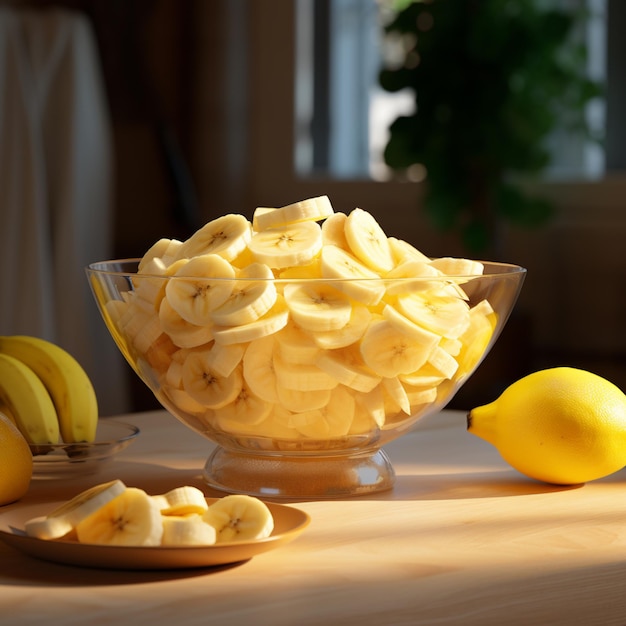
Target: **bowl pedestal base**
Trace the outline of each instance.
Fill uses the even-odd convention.
[[[243,452],[217,447],[206,462],[203,472],[203,479],[207,485],[216,490],[232,493],[242,493],[261,498],[274,499],[333,499],[366,495],[391,489],[395,481],[395,472],[385,452],[381,449],[329,456],[299,456],[280,454],[255,454],[250,451]]]

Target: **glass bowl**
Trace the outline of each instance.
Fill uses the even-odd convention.
[[[33,455],[33,479],[56,479],[95,473],[108,463],[121,451],[130,445],[140,433],[139,428],[133,425],[108,418],[101,418],[98,423],[95,442],[85,443],[65,443],[38,445],[29,444]]]
[[[281,278],[176,276],[141,269],[139,258],[93,263],[86,269],[91,288],[106,325],[124,357],[166,410],[187,426],[217,445],[205,464],[202,477],[210,487],[232,493],[245,493],[267,498],[336,498],[368,494],[392,488],[396,473],[382,447],[411,429],[419,419],[442,409],[465,382],[493,346],[517,300],[527,270],[505,263],[464,261],[455,266],[474,270],[461,276],[424,271],[424,263],[416,263],[414,272],[399,272],[402,277],[354,279],[302,277],[308,272],[285,272]],[[205,298],[193,315],[180,316],[181,297],[188,303],[201,296]],[[239,306],[222,306],[226,294],[238,294]],[[445,259],[446,268],[455,267],[454,259]]]

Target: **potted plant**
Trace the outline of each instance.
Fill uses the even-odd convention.
[[[588,17],[587,13],[550,7],[542,0],[403,0],[396,1],[385,29],[385,38],[401,45],[400,63],[386,65],[380,73],[380,85],[391,93],[409,87],[415,92],[415,113],[398,117],[392,124],[384,155],[386,163],[397,172],[419,163],[426,172],[425,212],[436,229],[457,233],[468,253],[497,253],[498,229],[502,223],[526,227],[544,225],[554,210],[548,201],[525,193],[519,180],[541,174],[551,161],[546,139],[559,127],[589,135],[585,106],[602,92],[599,84],[586,77],[586,48],[577,33]]]

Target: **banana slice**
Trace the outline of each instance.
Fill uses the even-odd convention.
[[[266,264],[254,263],[240,271],[237,277],[237,281],[234,285],[228,297],[219,305],[211,310],[211,321],[218,326],[237,326],[252,323],[267,313],[276,302],[277,294],[272,271]]]
[[[229,376],[223,376],[209,366],[205,352],[190,352],[183,365],[182,377],[184,390],[196,401],[208,408],[220,408],[234,401],[241,391],[243,383],[243,377],[240,369],[235,369]]]
[[[374,428],[383,428],[386,420],[385,401],[384,389],[382,385],[378,385],[368,393],[360,393],[355,396],[355,412],[353,421],[350,427],[350,432],[356,434],[369,432]]]
[[[223,345],[218,343],[213,343],[209,349],[204,352],[207,365],[211,370],[216,372],[222,376],[229,376],[241,362],[247,347],[242,344]]]
[[[276,301],[273,307],[264,315],[253,322],[246,324],[235,326],[215,326],[213,329],[214,338],[216,342],[224,345],[228,345],[238,343],[244,344],[275,333],[281,329],[287,324],[289,317],[289,311],[282,296],[278,295]]]
[[[239,494],[235,494],[222,497],[211,505],[203,516],[203,520],[215,528],[216,532],[216,543],[259,540],[270,536],[274,527],[274,521],[270,509],[260,500],[250,496]]]
[[[242,360],[243,366],[243,376],[248,386],[256,396],[268,403],[274,404],[278,402],[277,384],[273,361],[274,357],[275,343],[278,334],[261,338],[248,344]]]
[[[163,332],[158,315],[157,313],[146,316],[141,316],[142,325],[133,329],[133,344],[141,354],[145,354],[155,342],[156,343],[163,334]]]
[[[189,546],[212,545],[216,544],[216,532],[215,528],[206,522],[200,514],[195,513],[186,515],[170,515],[162,517],[163,532],[161,540],[161,546]]]
[[[161,302],[159,309],[159,321],[163,332],[167,334],[175,345],[181,348],[192,348],[200,346],[210,342],[213,338],[212,328],[213,324],[210,323],[200,326],[192,324],[180,316],[171,306],[166,297]]]
[[[138,272],[141,273],[145,270],[147,264],[152,260],[157,258],[167,267],[174,262],[178,249],[183,243],[177,239],[161,238],[154,243],[144,254],[138,265]]]
[[[379,376],[392,378],[401,374],[409,374],[417,370],[426,363],[436,344],[437,339],[435,336],[434,345],[430,342],[425,344],[410,336],[405,332],[399,331],[396,325],[384,319],[373,322],[366,331],[360,344],[360,350],[365,364]]]
[[[288,363],[283,360],[279,354],[275,354],[274,359],[274,367],[278,384],[278,388],[283,387],[289,389],[303,391],[327,390],[335,388],[339,384],[337,380],[331,376],[314,364],[302,364]]]
[[[316,362],[317,366],[331,377],[347,387],[356,391],[367,393],[379,384],[381,380],[381,376],[372,371],[364,362],[358,345],[347,346],[347,347],[321,352]]]
[[[168,401],[173,404],[176,408],[185,413],[195,416],[203,416],[207,411],[206,407],[198,402],[189,395],[185,390],[180,387],[176,387],[165,384],[162,384],[160,392],[164,398],[158,398],[164,400],[164,404],[168,406]]]
[[[474,276],[482,275],[484,271],[484,265],[479,261],[462,258],[444,257],[438,257],[430,261],[431,266],[439,270],[446,275],[459,277]]]
[[[279,385],[278,390],[278,396],[280,405],[289,411],[297,413],[318,409],[321,409],[327,405],[331,397],[331,389],[311,390],[302,390],[290,389]]]
[[[395,264],[388,239],[385,233],[373,216],[360,208],[355,208],[347,217],[344,227],[344,233],[352,253],[363,263],[375,271],[384,274],[392,270]]]
[[[260,207],[256,209],[253,215],[253,229],[257,231],[261,231],[272,228],[308,221],[320,221],[332,215],[334,210],[327,195],[311,198],[278,208],[268,208]]]
[[[409,374],[402,374],[397,378],[404,384],[416,387],[436,387],[444,381],[446,377],[441,371],[436,369],[433,365],[427,362],[421,368],[414,372]]]
[[[408,415],[410,415],[410,402],[406,390],[401,381],[397,376],[392,378],[385,378],[382,380],[384,391],[395,405],[402,411]],[[385,414],[388,415],[391,411],[385,409]]]
[[[126,486],[120,479],[96,485],[78,494],[45,516],[40,516],[27,521],[25,525],[25,531],[27,535],[43,539],[54,539],[59,538],[74,530],[79,523],[126,491]]]
[[[445,378],[449,379],[453,377],[458,368],[458,362],[451,354],[438,345],[429,356],[427,361],[434,369],[442,374]]]
[[[142,270],[138,270],[138,275],[142,276],[133,280],[135,287],[134,292],[135,296],[144,300],[151,305],[151,309],[157,311],[161,300],[165,293],[166,281],[162,278],[167,275],[168,268],[159,256],[150,260],[145,263]]]
[[[206,254],[194,257],[177,270],[168,281],[165,290],[166,296],[171,307],[184,319],[190,323],[199,326],[204,326],[213,322],[212,313],[230,298],[235,284],[235,270],[229,262],[216,254]]]
[[[391,280],[387,281],[386,296],[392,296],[417,292],[435,288],[441,283],[437,280],[428,280],[429,276],[439,280],[441,273],[439,270],[426,262],[415,260],[406,260],[397,265],[386,275],[386,279],[404,279],[402,280]]]
[[[429,350],[429,355],[441,341],[441,337],[436,333],[426,329],[417,324],[401,313],[392,305],[386,304],[382,312],[382,316],[386,320],[400,332],[412,340],[417,342]]]
[[[437,396],[437,387],[414,387],[405,384],[404,386],[410,403],[412,414],[418,411],[421,406],[430,404],[436,400]]]
[[[302,279],[322,279],[321,264],[321,260],[318,254],[309,264],[295,266],[283,269],[278,272],[278,278],[285,280]]]
[[[349,252],[349,245],[344,232],[345,224],[348,216],[342,212],[335,212],[324,220],[321,227],[322,229],[322,237],[324,245],[334,245]]]
[[[176,259],[187,258],[208,254],[216,254],[231,262],[245,250],[252,236],[252,226],[245,216],[238,214],[228,214],[210,221],[198,230],[179,247],[176,253]]]
[[[332,391],[327,403],[323,407],[311,409],[291,415],[290,425],[300,433],[312,439],[324,440],[343,437],[348,433],[354,417],[355,407],[355,401],[353,395],[342,385]]]
[[[459,339],[455,339],[443,337],[440,342],[439,346],[451,355],[455,357],[459,355],[463,347],[463,342]]]
[[[388,237],[388,242],[394,263],[394,265],[398,265],[407,261],[415,261],[424,263],[428,263],[432,260],[407,241],[399,239],[395,237]]]
[[[352,305],[347,296],[324,282],[315,281],[311,283],[290,283],[284,287],[284,297],[293,319],[301,328],[311,332],[335,330],[342,328],[349,322],[352,312]]]
[[[76,532],[79,542],[84,543],[129,546],[160,546],[163,533],[163,524],[157,502],[150,497],[145,491],[135,487],[127,487],[120,495],[102,506],[76,525]]]
[[[203,492],[199,489],[189,485],[175,488],[163,494],[151,497],[157,498],[157,502],[161,515],[168,516],[182,516],[194,514],[202,515],[208,509],[208,505]]]
[[[318,356],[320,349],[315,339],[318,333],[312,333],[304,330],[291,319],[290,319],[287,325],[276,334],[277,347],[283,360],[290,363],[307,364],[313,364]]]
[[[443,337],[452,338],[457,338],[467,330],[470,322],[468,303],[457,297],[452,297],[446,293],[439,290],[430,291],[398,296],[396,306],[399,311],[416,324]]]
[[[233,432],[233,424],[238,425],[255,426],[261,423],[268,417],[273,405],[267,402],[255,394],[243,378],[241,389],[235,398],[229,403],[219,408],[213,409],[213,417],[217,422],[220,427]]]
[[[457,372],[457,379],[462,379],[471,373],[485,353],[486,348],[491,340],[496,326],[497,316],[490,303],[486,300],[482,300],[470,309],[469,316],[470,320],[469,327],[459,338],[463,346],[456,358],[459,365]]]
[[[362,263],[354,256],[345,250],[333,245],[327,245],[322,248],[321,255],[322,276],[327,279],[342,279],[333,282],[333,286],[355,300],[368,306],[378,304],[385,293],[385,285],[379,280],[380,276]]]
[[[257,260],[274,269],[281,269],[290,267],[310,264],[319,253],[322,248],[322,234],[320,226],[316,222],[305,221],[260,231],[254,234],[248,246]]]
[[[312,334],[313,340],[315,345],[322,349],[331,350],[346,347],[357,342],[362,336],[372,320],[372,315],[368,308],[363,305],[355,303],[352,307],[350,318],[344,326],[337,330],[323,331],[318,331]]]
[[[161,238],[149,247],[140,260],[138,266],[138,272],[141,273],[142,271],[149,262],[156,258],[162,259],[163,256],[167,251],[172,240],[168,238]]]

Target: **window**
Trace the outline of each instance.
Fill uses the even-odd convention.
[[[389,179],[390,173],[382,158],[389,124],[398,115],[412,112],[414,108],[413,92],[407,91],[391,94],[381,89],[378,84],[378,74],[383,54],[394,54],[387,45],[383,51],[381,32],[385,18],[385,1],[379,0],[297,0],[296,27],[297,59],[295,155],[297,171],[302,177],[324,173],[336,179],[366,179],[382,181]],[[614,142],[608,146],[609,158],[601,146],[566,132],[556,132],[548,143],[554,159],[546,177],[553,179],[600,178],[607,169],[624,166],[616,152],[625,142]],[[589,55],[587,71],[590,77],[599,80],[607,79],[607,16],[610,0],[565,0],[567,6],[574,8],[584,4],[592,16],[585,33],[578,33],[586,42]],[[588,108],[588,120],[595,133],[615,137],[615,125],[624,123],[614,115],[607,120],[605,101],[595,101]],[[622,3],[617,0],[615,14],[626,13]],[[612,65],[612,80],[622,76]],[[418,168],[414,179],[418,180],[424,175]],[[612,21],[611,32],[619,32]]]

